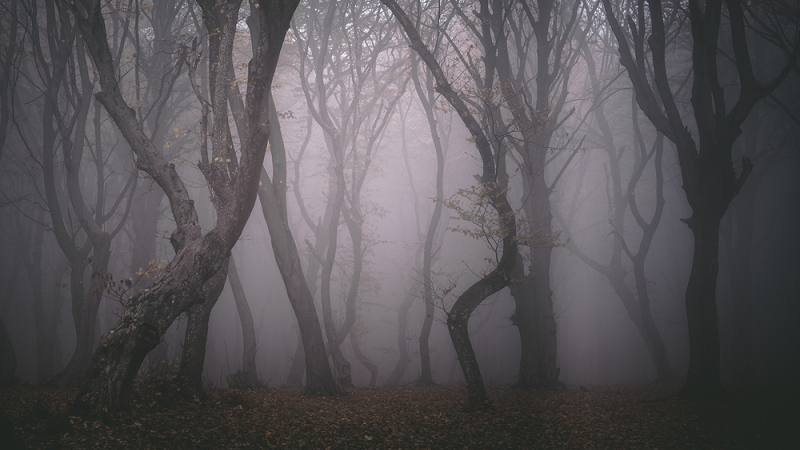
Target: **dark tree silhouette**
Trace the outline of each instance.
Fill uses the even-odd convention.
[[[678,14],[679,10],[670,7],[665,12],[661,1],[638,1],[633,11],[625,15],[631,34],[625,33],[617,19],[610,0],[603,0],[606,16],[619,44],[620,62],[625,68],[633,85],[638,105],[655,127],[676,145],[685,194],[692,211],[692,216],[683,220],[694,234],[694,248],[691,272],[685,297],[689,331],[690,353],[689,370],[682,392],[687,395],[713,394],[721,389],[719,373],[720,345],[717,317],[716,286],[719,263],[719,234],[720,222],[732,200],[744,184],[752,169],[752,162],[745,157],[737,171],[732,159],[732,146],[741,132],[741,125],[758,101],[774,90],[789,74],[797,59],[800,48],[796,44],[787,64],[779,74],[766,84],[759,82],[754,75],[742,5],[739,0],[710,0],[702,3],[698,0],[688,0],[692,40],[692,70],[693,82],[691,100],[695,132],[685,125],[670,85],[667,69],[665,14]],[[728,106],[731,97],[721,83],[718,62],[720,40],[730,38],[738,77],[737,97],[732,106]],[[653,75],[652,80],[647,76],[646,67],[652,63]],[[722,34],[723,25],[729,30]]]

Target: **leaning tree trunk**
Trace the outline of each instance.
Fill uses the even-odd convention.
[[[256,12],[261,28],[258,48],[249,64],[245,120],[249,130],[238,154],[234,152],[230,137],[227,106],[228,78],[240,1],[230,0],[228,5],[199,1],[206,27],[219,32],[213,35],[216,47],[209,54],[212,73],[211,91],[214,114],[213,152],[210,159],[207,150],[207,133],[201,133],[201,170],[207,182],[218,219],[214,228],[202,236],[194,203],[173,164],[169,164],[144,133],[132,109],[127,105],[120,90],[106,31],[101,2],[85,5],[86,10],[69,4],[99,75],[102,90],[96,95],[135,152],[138,165],[154,178],[167,195],[177,228],[170,238],[174,247],[179,250],[151,288],[142,291],[132,298],[117,326],[105,334],[93,358],[91,367],[72,408],[73,413],[81,415],[93,411],[112,411],[128,408],[133,380],[147,353],[155,347],[172,322],[182,313],[202,300],[204,284],[221,269],[250,216],[256,198],[269,132],[268,104],[270,87],[286,31],[298,2],[261,0]]]
[[[337,395],[340,391],[333,377],[329,365],[319,321],[311,294],[304,276],[300,259],[293,237],[286,222],[282,220],[277,212],[278,208],[271,193],[263,192],[263,186],[259,190],[259,196],[270,233],[271,241],[277,264],[285,285],[289,299],[298,322],[304,349],[306,369],[306,382],[304,392],[308,395]]]
[[[375,387],[376,385],[378,374],[378,366],[367,357],[361,350],[358,343],[357,333],[354,329],[349,335],[351,344],[356,357],[359,361],[370,373],[369,387]]]

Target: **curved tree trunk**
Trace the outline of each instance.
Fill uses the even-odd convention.
[[[358,343],[357,333],[354,331],[349,333],[350,340],[355,356],[359,361],[370,373],[369,387],[375,387],[376,385],[378,374],[378,366],[367,357],[361,350]]]
[[[299,255],[294,238],[288,226],[288,216],[286,200],[286,153],[276,108],[270,96],[268,107],[271,129],[269,140],[274,179],[271,179],[265,168],[261,168],[258,190],[258,198],[270,235],[274,256],[296,318],[298,322],[303,347],[306,373],[305,395],[316,396],[337,395],[340,391],[333,378],[325,351],[323,336],[311,291],[303,273]],[[231,84],[228,97],[240,135],[249,136],[248,122],[240,119],[246,110],[237,89]],[[252,37],[261,35],[261,21],[248,19],[254,54],[258,48],[256,40]],[[264,8],[257,8],[251,3],[251,18],[256,17]]]
[[[506,197],[506,191],[498,186],[495,159],[491,145],[483,130],[466,105],[449,83],[440,65],[421,39],[418,32],[409,18],[394,0],[381,0],[392,12],[403,28],[413,48],[424,62],[435,78],[438,92],[442,94],[458,113],[474,140],[482,162],[482,174],[479,180],[486,196],[497,213],[503,231],[502,254],[494,270],[476,282],[460,295],[447,315],[447,326],[467,383],[468,399],[470,406],[477,407],[485,405],[488,401],[478,363],[469,338],[468,325],[469,318],[476,307],[491,294],[507,286],[510,282],[517,255],[516,232],[516,216]]]
[[[686,309],[689,328],[690,354],[689,370],[683,392],[690,395],[699,394],[713,394],[721,389],[719,374],[720,342],[717,318],[716,297],[716,286],[719,263],[718,259],[719,249],[719,229],[720,219],[711,214],[704,215],[694,214],[690,228],[694,236],[694,247],[691,272],[686,292]]]
[[[199,1],[207,28],[220,31],[210,38],[214,45],[210,46],[211,94],[214,111],[212,158],[208,154],[206,129],[201,134],[201,170],[207,181],[218,220],[214,228],[202,237],[194,204],[174,165],[167,162],[144,133],[133,111],[126,103],[119,88],[100,1],[86,6],[86,11],[69,4],[98,73],[102,90],[96,95],[114,121],[137,156],[138,165],[154,178],[167,195],[177,227],[171,238],[174,247],[179,250],[151,288],[140,292],[129,301],[125,313],[116,327],[105,334],[93,358],[89,373],[72,407],[73,413],[82,414],[92,411],[126,409],[129,405],[133,379],[147,353],[158,344],[162,335],[179,315],[202,300],[204,283],[220,270],[243,229],[255,202],[269,133],[268,96],[281,47],[297,2],[262,1],[256,13],[260,24],[259,45],[249,65],[245,121],[248,129],[239,154],[234,153],[228,120],[227,96],[230,83],[228,77],[240,2],[232,0],[226,6]]]
[[[441,219],[444,197],[443,188],[444,166],[444,155],[433,112],[433,99],[431,77],[427,77],[427,90],[423,91],[417,71],[417,59],[413,58],[412,75],[418,96],[423,104],[437,159],[436,186],[436,196],[434,208],[427,230],[423,251],[423,267],[422,271],[423,293],[423,299],[425,307],[425,315],[419,339],[421,366],[421,372],[420,379],[417,384],[422,386],[435,384],[432,377],[431,363],[429,345],[429,338],[435,312],[435,306],[433,300],[433,288],[432,269],[434,254],[434,239]]]
[[[81,379],[89,368],[96,339],[96,331],[95,327],[99,308],[106,285],[106,278],[111,248],[111,236],[104,232],[98,239],[93,240],[94,244],[93,260],[89,267],[91,271],[88,288],[84,290],[83,278],[86,265],[73,267],[71,273],[71,284],[76,288],[71,288],[72,296],[72,310],[76,335],[76,342],[75,351],[66,368],[56,375],[59,384],[73,383]]]

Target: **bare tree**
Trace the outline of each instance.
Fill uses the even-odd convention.
[[[248,131],[237,158],[231,139],[227,102],[232,52],[240,1],[233,0],[223,3],[201,1],[206,27],[217,36],[216,45],[210,45],[209,60],[210,102],[214,109],[212,148],[210,158],[204,135],[200,147],[200,168],[207,182],[218,219],[213,229],[202,236],[193,202],[174,165],[168,163],[142,130],[134,112],[124,100],[108,43],[102,4],[96,1],[69,4],[99,76],[101,90],[96,96],[119,128],[135,155],[138,166],[155,180],[166,193],[177,228],[170,237],[177,254],[150,288],[138,293],[128,302],[125,313],[116,326],[105,334],[93,358],[90,371],[78,394],[73,410],[78,413],[105,408],[111,411],[127,408],[133,379],[146,354],[157,345],[162,335],[177,316],[201,300],[203,287],[223,266],[231,249],[240,235],[254,204],[269,134],[268,95],[283,40],[297,2],[261,1],[257,10],[260,28],[257,50],[250,64],[245,121]]]
[[[511,281],[511,272],[515,264],[517,255],[516,230],[516,216],[506,197],[506,191],[499,186],[495,161],[496,156],[484,131],[465,103],[448,81],[439,63],[423,42],[414,24],[394,0],[380,0],[389,8],[404,30],[413,48],[432,73],[436,82],[436,90],[453,106],[474,140],[482,161],[482,173],[478,180],[486,196],[497,213],[502,229],[502,254],[495,268],[461,294],[447,313],[447,326],[466,380],[469,404],[475,408],[486,404],[488,400],[477,360],[471,344],[468,329],[468,321],[476,307],[490,295],[509,285]]]
[[[689,395],[714,393],[720,389],[719,365],[720,347],[716,307],[716,285],[719,263],[719,230],[720,222],[731,201],[742,188],[752,169],[752,163],[746,156],[738,169],[732,161],[732,146],[741,132],[741,125],[758,101],[774,90],[789,74],[797,59],[800,48],[796,43],[787,65],[769,83],[761,84],[754,75],[745,26],[745,15],[740,0],[730,0],[725,3],[728,16],[723,20],[723,2],[719,0],[706,1],[688,0],[688,15],[691,25],[693,82],[691,100],[695,132],[685,125],[670,85],[667,67],[665,15],[680,14],[679,5],[671,5],[664,9],[661,1],[638,1],[632,11],[625,11],[630,34],[623,31],[610,0],[603,0],[606,16],[619,44],[620,62],[625,68],[633,85],[638,105],[655,127],[676,145],[685,193],[693,215],[683,220],[694,234],[694,249],[691,273],[686,292],[686,308],[689,328],[690,358],[688,375],[682,393]],[[721,38],[730,38],[738,77],[737,97],[732,107],[727,107],[730,99],[721,83],[717,60]],[[647,77],[646,66],[652,64],[653,78]],[[722,25],[727,25],[729,32],[722,34]]]

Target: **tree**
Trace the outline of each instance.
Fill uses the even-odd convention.
[[[421,364],[421,371],[419,385],[429,385],[433,384],[430,356],[429,339],[434,317],[433,283],[432,268],[435,250],[434,244],[442,214],[444,195],[444,177],[445,163],[444,159],[445,151],[439,133],[436,119],[434,115],[435,96],[431,71],[424,71],[425,79],[424,89],[419,74],[419,59],[412,54],[411,73],[418,99],[425,113],[437,159],[436,174],[436,194],[434,208],[425,235],[422,254],[422,289],[425,313],[422,329],[420,333],[419,344]],[[439,47],[443,38],[442,34],[438,34],[434,46]],[[445,28],[449,18],[445,22]]]
[[[618,42],[621,63],[625,68],[633,85],[638,105],[657,129],[676,145],[685,194],[693,215],[684,220],[694,235],[693,261],[685,298],[689,331],[690,353],[689,369],[682,392],[687,395],[704,395],[717,392],[721,387],[719,373],[720,344],[716,308],[716,284],[719,265],[719,232],[720,222],[732,200],[742,188],[752,169],[752,163],[746,156],[737,172],[732,159],[732,146],[740,134],[742,124],[757,102],[774,90],[787,76],[796,62],[800,48],[797,42],[786,66],[769,83],[761,84],[754,75],[745,26],[745,14],[738,0],[725,1],[728,18],[723,21],[723,1],[711,0],[703,4],[698,0],[689,0],[688,14],[693,42],[691,63],[693,82],[691,100],[695,134],[685,125],[670,85],[667,69],[665,14],[677,14],[681,11],[672,5],[664,9],[660,1],[639,1],[634,9],[625,16],[631,35],[625,33],[617,19],[610,0],[603,0],[606,16]],[[737,97],[732,107],[728,107],[729,96],[722,84],[717,60],[721,38],[728,39],[733,50],[738,79]],[[648,78],[645,67],[652,63],[653,77]],[[729,34],[721,34],[723,24],[727,25]],[[644,43],[649,47],[650,59],[648,63]],[[645,39],[649,27],[649,38]]]
[[[592,103],[586,114],[592,114],[598,137],[597,145],[605,151],[608,157],[607,174],[607,191],[609,206],[609,222],[612,236],[611,253],[606,264],[590,256],[579,247],[569,232],[568,220],[576,213],[577,199],[583,180],[579,179],[567,220],[555,210],[555,216],[565,233],[565,247],[591,268],[606,278],[621,301],[629,317],[641,335],[652,358],[657,371],[656,382],[668,383],[676,380],[667,357],[665,344],[650,312],[650,299],[644,265],[664,210],[663,135],[658,134],[649,151],[639,124],[638,111],[635,100],[631,101],[632,134],[635,148],[633,169],[627,182],[623,183],[623,168],[626,150],[619,142],[606,115],[605,101],[612,96],[608,91],[616,79],[608,72],[615,67],[608,67],[598,74],[594,52],[586,45],[583,52],[590,84]],[[655,176],[655,206],[649,222],[643,217],[636,199],[636,189],[652,159]],[[627,210],[641,232],[634,253],[625,236]],[[628,281],[629,270],[622,261],[625,255],[633,266],[634,285],[632,290]],[[612,78],[608,85],[601,86],[600,78]]]
[[[340,383],[346,386],[352,385],[350,365],[339,348],[356,320],[359,288],[364,264],[363,225],[365,220],[361,198],[361,191],[379,147],[384,131],[405,88],[405,82],[395,88],[398,63],[382,68],[381,59],[384,53],[391,50],[395,40],[394,26],[381,20],[382,10],[371,4],[362,2],[330,2],[323,15],[318,14],[319,5],[310,4],[302,33],[295,27],[300,53],[300,78],[310,114],[323,129],[335,182],[333,191],[329,192],[330,214],[325,214],[328,244],[322,267],[321,286],[321,303],[328,348]],[[353,269],[346,296],[344,319],[341,324],[334,323],[331,301],[331,280],[336,257],[340,217],[344,219],[351,237],[353,252]],[[314,89],[310,85],[309,78],[313,79]],[[352,58],[341,58],[347,54]]]
[[[471,344],[468,329],[468,321],[475,308],[490,295],[509,285],[511,281],[511,273],[517,257],[516,230],[516,216],[506,197],[506,191],[498,185],[496,164],[491,145],[484,131],[465,103],[448,81],[439,63],[423,42],[413,23],[394,0],[381,0],[391,11],[404,30],[412,48],[417,53],[433,75],[436,82],[436,89],[456,111],[470,133],[480,154],[482,165],[482,173],[478,180],[487,198],[496,212],[503,230],[502,247],[502,254],[493,270],[470,286],[460,295],[447,314],[447,324],[449,333],[457,354],[466,380],[469,404],[473,407],[480,407],[486,404],[487,399],[480,369]]]
[[[139,167],[154,179],[165,192],[177,227],[170,237],[177,254],[150,288],[134,295],[117,325],[106,333],[93,357],[91,368],[79,392],[72,410],[78,413],[104,409],[114,411],[127,408],[133,379],[146,354],[157,345],[163,334],[176,317],[200,301],[204,284],[220,270],[242,230],[256,200],[259,178],[270,132],[268,112],[269,91],[282,44],[297,2],[261,1],[256,9],[260,26],[257,50],[250,64],[245,120],[248,132],[237,159],[231,140],[227,101],[232,60],[232,51],[240,1],[233,0],[223,3],[199,1],[207,30],[218,38],[209,51],[209,84],[214,117],[212,146],[210,158],[204,135],[200,148],[200,168],[207,182],[218,219],[213,229],[202,236],[193,202],[174,165],[168,163],[142,130],[134,112],[124,100],[110,51],[101,2],[69,3],[99,77],[101,89],[96,95],[131,147]]]
[[[59,246],[70,263],[70,286],[73,320],[76,336],[75,350],[66,368],[55,377],[60,384],[77,381],[88,369],[95,340],[97,314],[109,276],[108,272],[112,241],[122,228],[127,217],[134,178],[130,177],[124,187],[113,193],[106,182],[113,172],[102,142],[99,105],[95,103],[94,134],[87,133],[89,112],[93,104],[91,96],[85,94],[93,90],[95,82],[90,75],[83,44],[75,40],[78,28],[70,21],[66,6],[45,1],[46,39],[39,36],[39,18],[38,6],[35,2],[26,9],[32,28],[38,31],[31,36],[34,57],[41,70],[37,72],[42,83],[44,105],[42,114],[41,143],[44,192],[54,233]],[[95,171],[94,189],[95,199],[94,205],[87,202],[88,194],[80,178],[86,148],[90,151]],[[124,212],[116,225],[112,225],[111,220],[126,197],[128,198]],[[56,164],[63,164],[67,176],[62,180],[55,172]],[[105,199],[113,194],[118,198],[108,207]],[[27,136],[35,143],[40,136]],[[87,268],[90,274],[86,283]],[[67,196],[63,198],[64,186]]]
[[[564,3],[547,0],[534,3],[526,1],[481,0],[472,20],[457,1],[451,2],[465,27],[472,33],[480,52],[477,57],[472,55],[472,49],[463,52],[453,45],[474,83],[477,99],[470,105],[483,113],[484,125],[491,130],[492,143],[498,156],[498,175],[501,182],[507,184],[506,158],[511,159],[522,176],[522,211],[531,231],[539,236],[528,245],[521,245],[510,289],[517,308],[510,319],[519,331],[521,345],[519,374],[516,386],[554,389],[560,387],[559,370],[556,365],[557,337],[550,279],[551,258],[556,236],[551,234],[552,216],[550,197],[560,176],[556,176],[549,186],[545,179],[546,167],[560,152],[553,148],[555,134],[566,118],[561,116],[567,98],[570,73],[580,52],[572,43],[583,8],[579,2]],[[474,61],[482,63],[482,72]]]
[[[258,375],[256,369],[256,348],[255,329],[252,315],[240,276],[233,257],[231,256],[228,269],[228,279],[234,298],[242,329],[243,346],[242,359],[242,366],[240,370],[230,375],[228,384],[240,388],[256,387],[258,384]]]

